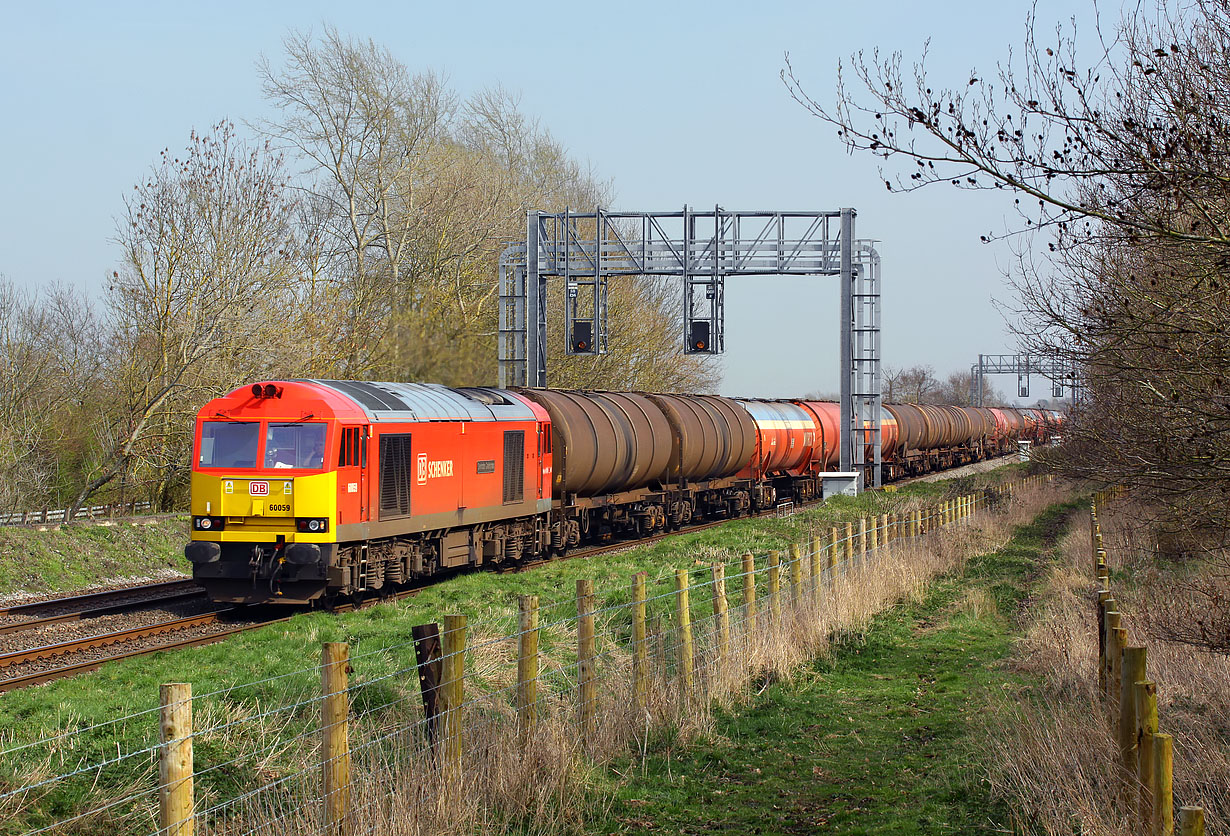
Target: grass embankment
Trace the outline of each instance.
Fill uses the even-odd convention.
[[[664,579],[673,569],[729,560],[745,550],[758,554],[808,539],[836,522],[918,505],[971,488],[969,479],[955,484],[914,484],[895,493],[866,494],[856,499],[842,498],[784,519],[750,519],[593,559],[563,561],[513,576],[478,572],[439,582],[413,598],[351,614],[305,613],[283,624],[248,632],[211,646],[112,664],[92,674],[2,696],[0,707],[0,751],[65,730],[81,729],[49,751],[41,745],[11,753],[0,768],[0,789],[27,784],[32,776],[60,774],[68,763],[88,763],[151,746],[157,739],[156,714],[146,714],[117,723],[110,720],[156,707],[160,682],[192,682],[196,695],[215,694],[194,704],[196,729],[220,728],[200,735],[195,743],[199,763],[233,763],[198,780],[198,800],[218,800],[268,782],[271,775],[303,767],[303,735],[315,740],[320,672],[315,668],[323,641],[347,641],[352,649],[353,712],[374,726],[403,723],[407,713],[417,712],[418,677],[393,672],[413,670],[414,654],[409,628],[455,611],[470,615],[472,646],[513,631],[518,594],[538,594],[543,602],[543,623],[575,616],[575,580],[593,579],[601,607],[628,600],[630,576],[639,570]],[[43,824],[156,783],[156,765],[151,758],[137,758],[50,788],[10,824]],[[75,832],[116,833],[116,819],[105,816]],[[267,757],[244,759],[256,739],[262,747],[276,744]],[[567,659],[568,641],[557,649],[544,639],[543,653]],[[1004,478],[999,473],[987,475],[986,482]]]
[[[79,522],[41,527],[0,526],[0,600],[10,600],[24,593],[65,592],[132,579],[157,578],[190,574],[190,566],[182,552],[188,536],[187,516],[173,516],[99,522]]]
[[[662,743],[647,758],[622,763],[624,776],[606,817],[592,823],[591,832],[732,833],[961,833],[1005,828],[1006,811],[992,802],[986,780],[986,743],[980,715],[1022,685],[1020,677],[1004,669],[1017,633],[1017,616],[1074,503],[1052,506],[1032,523],[1020,528],[1003,550],[970,559],[963,571],[939,579],[919,602],[907,602],[876,617],[867,630],[835,644],[831,656],[809,665],[798,677],[770,686],[750,707],[719,714],[709,740],[680,748]]]

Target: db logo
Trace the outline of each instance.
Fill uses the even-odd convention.
[[[269,493],[269,483],[266,481],[252,481],[249,485],[249,493],[253,496],[267,496]]]
[[[428,458],[426,453],[419,453],[417,457],[417,480],[418,484],[423,485],[427,483],[428,477]]]

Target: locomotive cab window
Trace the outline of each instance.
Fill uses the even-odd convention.
[[[319,469],[323,467],[325,445],[326,425],[322,423],[270,423],[266,431],[264,467],[271,469]]]
[[[360,462],[360,447],[361,441],[360,428],[356,427],[343,428],[339,452],[338,467],[358,466]]]

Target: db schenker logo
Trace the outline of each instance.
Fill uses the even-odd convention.
[[[453,460],[435,461],[428,461],[427,453],[419,453],[417,457],[417,482],[421,485],[427,484],[428,478],[453,477]]]

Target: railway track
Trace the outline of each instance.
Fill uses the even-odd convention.
[[[239,625],[202,635],[195,635],[150,646],[130,649],[119,653],[103,656],[97,656],[65,665],[19,674],[0,680],[0,693],[40,684],[94,670],[105,664],[157,652],[205,645],[217,642],[237,633],[274,623],[286,621],[293,617],[288,615],[259,622]],[[1,656],[0,663],[11,667],[20,664],[14,657],[25,655],[30,656],[41,650],[54,650],[57,646]],[[84,651],[107,645],[88,645],[89,639],[84,639],[76,650]],[[119,632],[99,637],[112,643],[126,640],[118,638]],[[165,622],[150,628],[165,627],[173,623]],[[182,625],[177,629],[188,629],[190,625]]]
[[[195,581],[189,580],[171,581],[36,601],[0,608],[0,617],[25,616],[38,616],[42,613],[78,609],[82,612],[124,605],[128,598],[134,607],[164,600],[171,596],[180,596],[190,593],[200,596],[203,592]]]
[[[193,582],[173,582],[166,584],[154,585],[39,602],[21,606],[30,610],[36,617],[0,624],[0,635],[30,631],[58,624],[66,624],[105,616],[137,611],[146,608],[167,606],[202,599],[206,593]],[[155,597],[134,598],[113,603],[108,602],[134,591],[154,591],[154,587],[163,587]],[[44,616],[36,616],[40,611],[70,608],[75,605],[86,604],[88,609],[75,609]],[[23,614],[14,612],[15,608],[0,611],[0,615]]]

